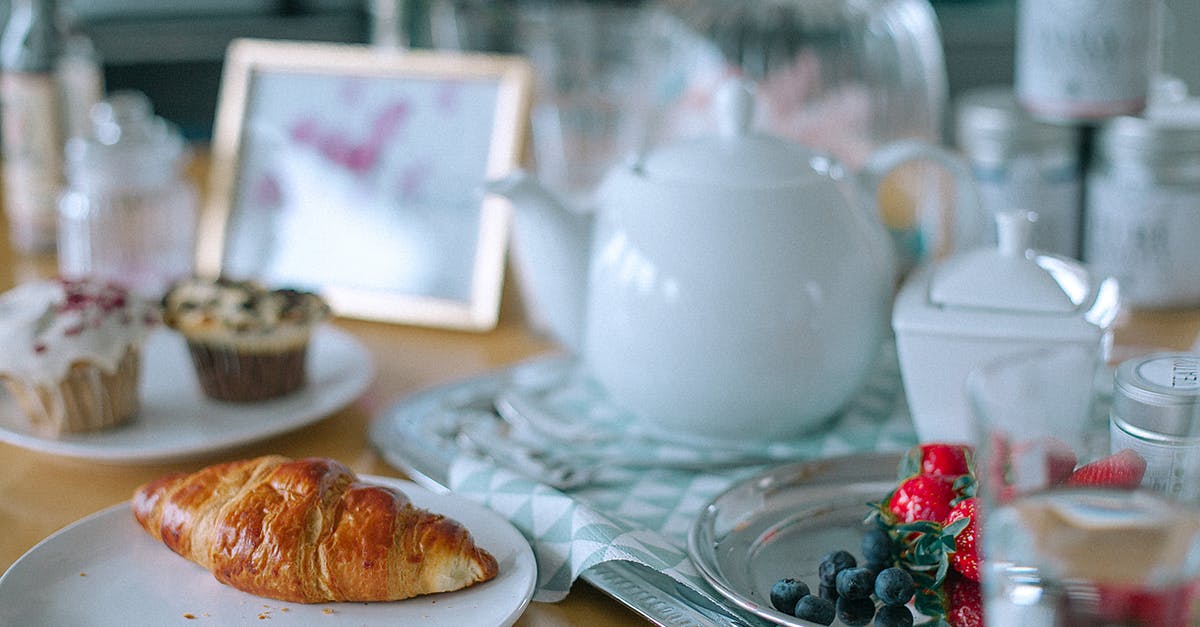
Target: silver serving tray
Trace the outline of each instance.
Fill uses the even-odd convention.
[[[438,421],[445,421],[447,413],[487,403],[508,385],[508,371],[500,371],[441,386],[410,396],[376,416],[368,429],[368,437],[385,461],[404,472],[415,482],[433,491],[448,492],[449,470],[458,450],[454,437],[445,431]],[[612,561],[599,564],[583,573],[582,579],[651,622],[664,627],[764,627],[773,623],[731,604],[717,604],[668,577],[647,568],[623,562]]]
[[[860,547],[868,503],[880,500],[894,488],[899,453],[868,453],[781,465],[735,485],[717,497],[701,511],[688,537],[688,554],[708,583],[735,606],[774,623],[795,627],[818,627],[813,623],[778,612],[770,604],[770,589],[777,580],[792,576],[806,582],[815,593],[819,586],[818,567],[823,556],[834,549],[846,549],[862,561]]]

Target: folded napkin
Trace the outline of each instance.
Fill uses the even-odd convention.
[[[551,602],[563,599],[579,574],[604,561],[621,560],[637,563],[667,575],[712,600],[720,600],[691,563],[686,552],[687,536],[701,509],[724,490],[765,470],[762,466],[703,472],[668,469],[601,466],[593,482],[572,490],[559,490],[475,455],[457,454],[449,470],[449,488],[457,494],[479,502],[507,517],[524,535],[533,547],[539,571],[534,601]],[[823,430],[795,442],[774,444],[759,452],[781,460],[805,460],[859,452],[904,450],[917,442],[903,395],[894,347],[890,345],[882,353],[871,378],[845,410]],[[585,413],[600,404],[594,386],[581,377],[557,382],[555,392],[541,397],[547,408],[560,415]],[[656,446],[673,459],[679,455],[679,444],[658,443],[642,438],[636,444],[640,454],[653,455]],[[521,386],[523,381],[544,381],[517,371],[508,385]]]

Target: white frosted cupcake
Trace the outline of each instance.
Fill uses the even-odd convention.
[[[305,387],[307,351],[312,331],[331,314],[324,299],[313,293],[290,289],[269,289],[251,281],[188,279],[175,283],[163,297],[163,318],[166,325],[180,332],[185,338],[203,392],[212,399],[233,402],[256,402],[286,395]]]
[[[118,285],[85,279],[26,282],[0,296],[0,378],[27,416],[34,433],[55,437],[68,433],[90,432],[113,427],[131,419],[139,409],[140,350],[147,333],[158,321],[157,305],[138,298]]]

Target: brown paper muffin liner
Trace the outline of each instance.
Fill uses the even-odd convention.
[[[132,346],[123,356],[115,372],[109,374],[93,363],[77,362],[72,365],[64,379],[56,385],[38,385],[6,377],[4,383],[30,421],[31,429],[40,435],[58,437],[64,434],[90,432],[111,428],[129,421],[138,412],[140,404],[138,388],[140,371],[139,351]]]
[[[306,366],[307,343],[276,351],[239,351],[227,345],[217,345],[189,340],[188,347],[202,390],[207,396],[216,400],[231,402],[255,402],[281,397],[304,387],[307,379]]]

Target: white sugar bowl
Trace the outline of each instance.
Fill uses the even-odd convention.
[[[1094,277],[1084,265],[1070,258],[1030,250],[1030,237],[1037,215],[1027,212],[1006,212],[997,215],[998,245],[994,248],[979,248],[917,269],[903,285],[895,301],[892,318],[902,378],[910,412],[920,441],[971,441],[969,407],[965,389],[966,376],[975,367],[1008,354],[1040,347],[1077,346],[1095,350],[1097,366],[1111,345],[1111,327],[1120,307],[1116,280]]]

